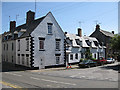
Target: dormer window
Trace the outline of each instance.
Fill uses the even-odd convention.
[[[98,42],[97,41],[93,41],[96,47],[97,45],[98,47]]]
[[[25,32],[26,32],[26,29],[21,29],[18,34],[18,38],[19,37]]]
[[[91,42],[89,40],[85,40],[88,46],[91,46]]]
[[[75,39],[77,44],[78,45],[82,45],[82,41],[78,40],[80,39]]]
[[[52,34],[52,28],[53,24],[51,23],[47,23],[48,27],[48,34]]]

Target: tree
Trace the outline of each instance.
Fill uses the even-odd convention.
[[[111,40],[111,45],[112,49],[119,51],[120,49],[120,35],[116,34]]]
[[[92,52],[91,54],[90,49],[91,48],[87,49],[85,53],[86,57],[86,59],[92,59]]]

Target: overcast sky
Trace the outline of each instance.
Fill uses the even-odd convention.
[[[46,15],[49,11],[51,11],[56,19],[63,30],[64,32],[75,33],[73,34],[77,33],[77,28],[80,27],[81,27],[83,31],[83,35],[89,35],[93,32],[95,28],[96,22],[95,23],[96,19],[98,21],[97,23],[100,23],[101,29],[112,32],[110,31],[114,30],[116,34],[117,32],[118,34],[118,3],[116,2],[37,2],[36,5],[36,19],[41,17],[42,16]],[[17,26],[22,24],[25,23],[26,19],[26,12],[30,10],[35,11],[35,3],[33,2],[3,2],[2,5],[2,32],[0,32],[1,33],[6,32],[4,31],[9,31],[9,20],[16,20],[16,15],[17,17]],[[9,17],[10,15],[10,19]],[[80,22],[82,23],[79,23]]]

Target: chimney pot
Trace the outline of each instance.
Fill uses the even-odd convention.
[[[82,37],[82,29],[80,28],[78,28],[78,36]]]

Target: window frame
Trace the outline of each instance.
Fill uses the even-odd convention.
[[[29,66],[29,54],[26,54],[26,65]]]
[[[45,38],[41,37],[39,37],[39,51],[44,51],[45,49],[44,45],[45,45],[44,41],[45,43]]]
[[[24,63],[25,60],[25,56],[26,55],[22,54],[22,63],[24,66],[25,62]]]
[[[73,60],[73,54],[70,54],[70,60]]]
[[[20,64],[20,54],[18,54],[18,64]]]
[[[48,34],[52,34],[53,27],[53,23],[47,23],[48,33]]]
[[[75,54],[75,59],[78,59],[78,53]]]
[[[18,40],[18,51],[20,51],[20,40]]]
[[[56,64],[59,64],[60,62],[60,56],[56,56]]]
[[[12,41],[12,52],[14,49],[14,43]]]
[[[26,51],[29,51],[29,38],[26,38]]]

